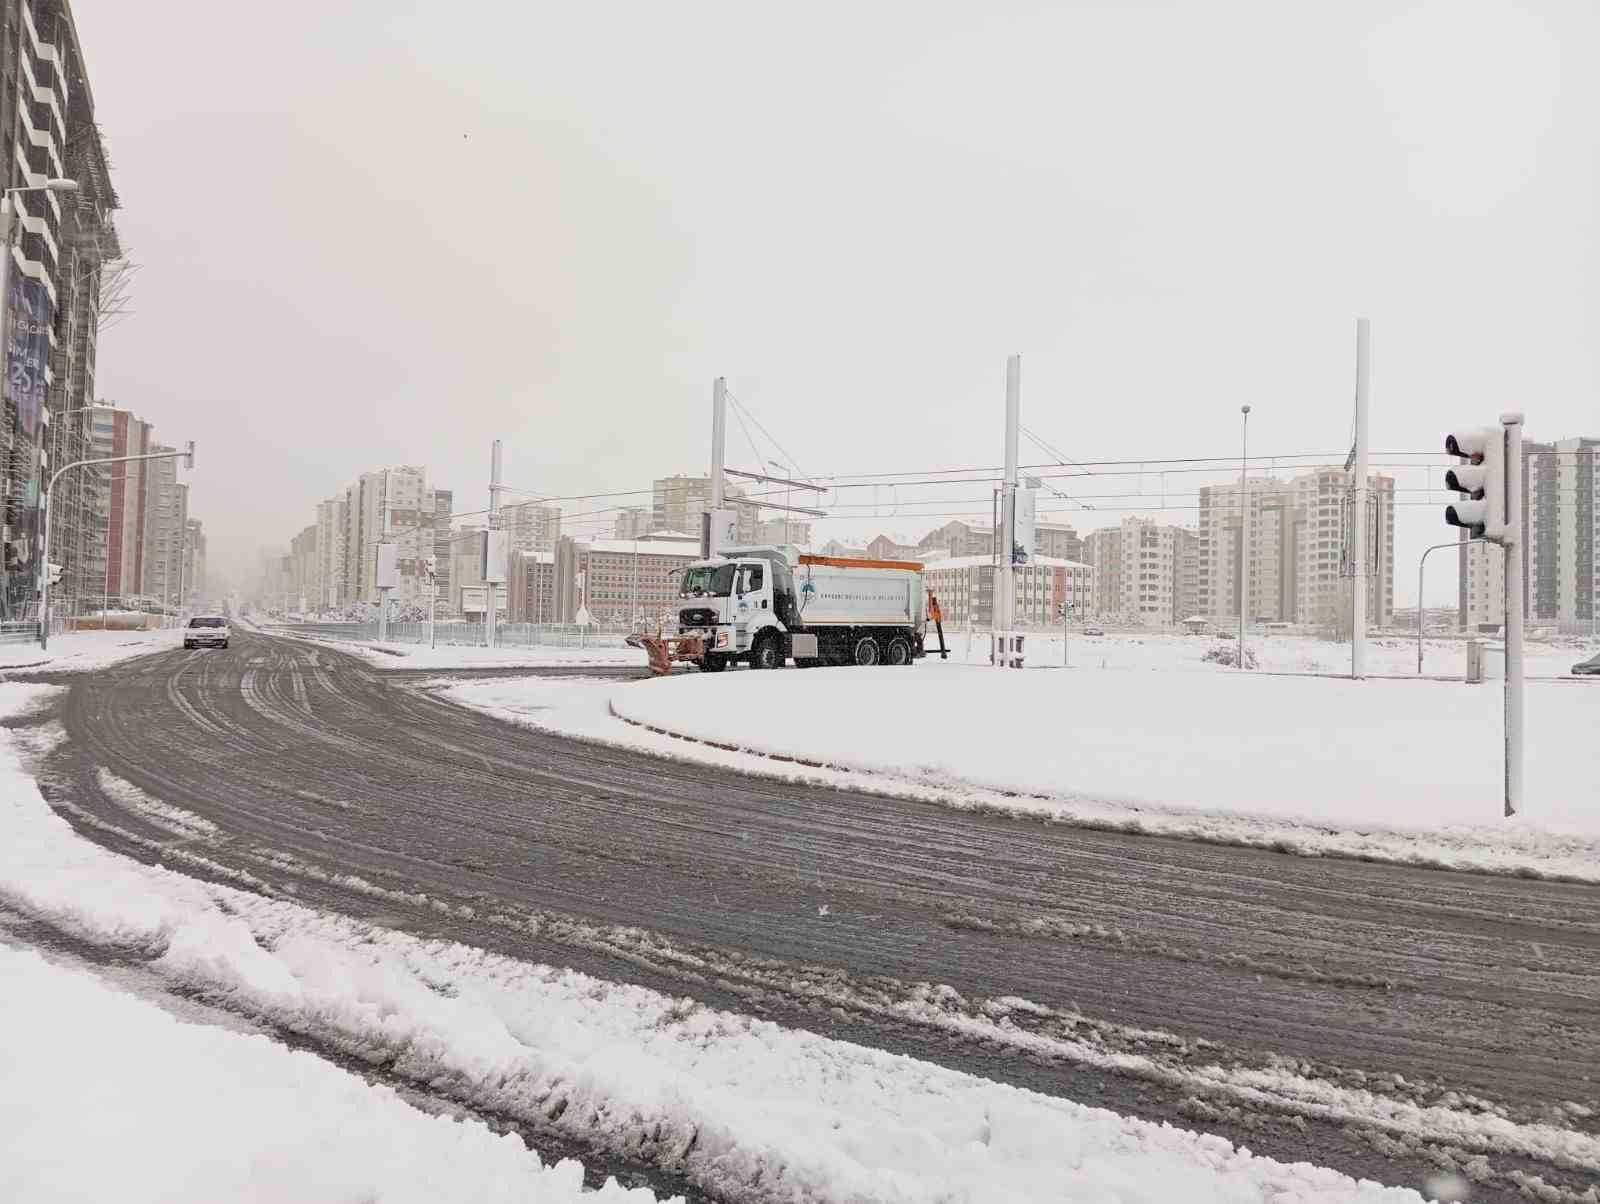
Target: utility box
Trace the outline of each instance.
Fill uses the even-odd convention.
[[[376,546],[376,563],[374,584],[379,590],[399,588],[400,583],[398,545],[391,543],[381,543]]]
[[[482,567],[482,577],[486,584],[505,584],[508,576],[508,532],[502,529],[492,529],[484,532]]]
[[[1484,646],[1483,641],[1475,639],[1468,639],[1466,646],[1467,659],[1466,666],[1466,682],[1470,684],[1481,684],[1484,680]]]

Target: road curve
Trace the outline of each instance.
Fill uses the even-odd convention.
[[[201,876],[241,870],[300,900],[397,927],[645,985],[1119,1111],[1216,1132],[1275,1158],[1321,1162],[1366,1178],[1418,1187],[1437,1166],[1473,1156],[1444,1132],[1397,1136],[1354,1116],[1317,1116],[1289,1101],[1209,1090],[1203,1068],[1285,1070],[1402,1103],[1495,1108],[1511,1119],[1595,1133],[1600,1112],[1600,888],[1324,859],[1061,826],[743,776],[531,732],[452,705],[333,649],[238,631],[229,651],[157,654],[72,679],[53,713],[70,735],[40,765],[41,785],[85,837],[146,861],[170,858],[181,843]],[[1600,1168],[1500,1150],[1478,1165],[1478,1200],[1519,1199],[1531,1175],[1573,1200]],[[143,820],[106,788],[106,772],[219,826],[201,848]]]

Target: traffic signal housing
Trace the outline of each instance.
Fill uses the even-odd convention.
[[[1446,436],[1445,447],[1447,454],[1459,457],[1466,462],[1446,471],[1445,487],[1466,496],[1445,508],[1446,524],[1467,529],[1471,538],[1502,542],[1506,531],[1504,443],[1503,428],[1489,427],[1450,433]]]

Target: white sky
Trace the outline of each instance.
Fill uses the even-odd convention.
[[[124,206],[119,227],[140,263],[131,316],[102,340],[100,393],[200,447],[192,503],[220,567],[244,565],[312,520],[314,504],[366,469],[421,462],[464,510],[485,505],[489,440],[504,437],[509,485],[560,494],[646,488],[658,474],[706,471],[711,377],[719,374],[811,475],[999,464],[1005,355],[1023,353],[1023,421],[1076,460],[1236,455],[1240,402],[1251,403],[1251,453],[1341,452],[1350,444],[1354,317],[1374,323],[1373,447],[1380,452],[1438,449],[1444,430],[1524,408],[1532,439],[1600,433],[1600,257],[1595,226],[1600,155],[1600,20],[1590,3],[1250,4],[591,4],[289,0],[264,8],[204,0],[77,0],[74,6]],[[1419,549],[1451,535],[1437,504],[1400,510],[1397,600],[1406,601]],[[907,503],[933,494],[879,490],[882,513],[819,526],[822,536],[931,528]],[[1161,481],[1144,477],[1147,495],[1072,514],[1082,530],[1158,506]],[[1429,602],[1454,601],[1453,566],[1436,556]],[[1073,483],[1081,494],[1135,492],[1139,477]],[[729,461],[754,460],[734,423]]]

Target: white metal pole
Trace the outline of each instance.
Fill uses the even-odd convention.
[[[1352,515],[1353,527],[1351,545],[1354,564],[1352,631],[1352,678],[1365,677],[1368,580],[1369,461],[1369,438],[1370,326],[1367,318],[1357,320],[1356,358],[1357,362],[1355,408],[1355,478]]]
[[[999,537],[1000,553],[995,584],[995,600],[999,619],[998,630],[1001,654],[996,662],[1004,667],[1020,666],[1020,656],[1015,656],[1015,580],[1012,554],[1015,540],[1015,509],[1018,480],[1018,437],[1020,406],[1020,355],[1012,355],[1006,360],[1005,475]]]
[[[436,649],[436,626],[438,591],[437,564],[430,573],[430,598],[429,635],[430,649]]]
[[[1241,406],[1242,420],[1241,468],[1240,489],[1241,529],[1240,533],[1238,662],[1237,667],[1242,671],[1245,667],[1245,643],[1249,588],[1248,561],[1250,530],[1249,496],[1247,476],[1248,418],[1252,408],[1247,404]]]
[[[488,527],[491,532],[500,529],[502,453],[502,441],[497,439],[492,442],[490,488],[490,513],[488,517]],[[485,615],[485,637],[487,647],[494,648],[497,643],[497,601],[495,584],[489,581],[487,571],[485,577],[486,604]],[[486,535],[485,550],[485,569],[489,567],[489,539]]]
[[[1509,817],[1519,813],[1522,801],[1524,725],[1524,659],[1523,655],[1524,619],[1524,545],[1522,515],[1522,413],[1508,413],[1501,416],[1504,433],[1505,536],[1503,545],[1505,557],[1505,783],[1504,814]]]
[[[725,499],[724,473],[726,430],[726,379],[720,376],[714,379],[710,477],[710,508],[713,513],[707,524],[707,531],[702,551],[707,558],[719,553],[717,527],[714,514],[723,508]]]

